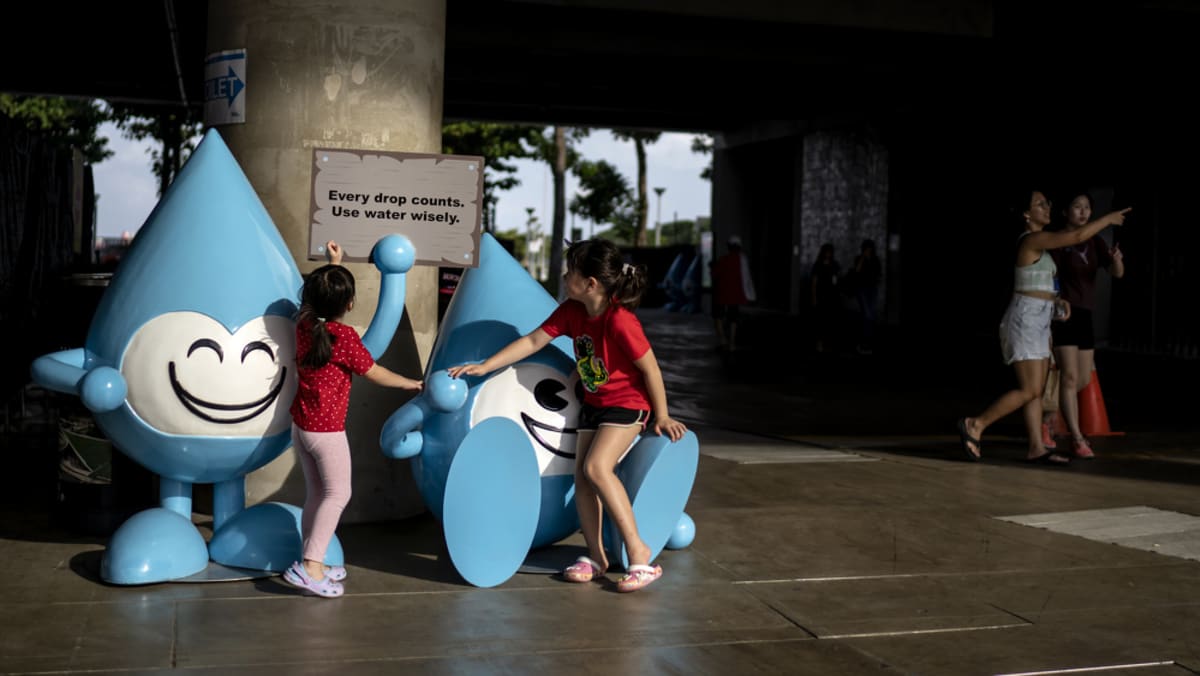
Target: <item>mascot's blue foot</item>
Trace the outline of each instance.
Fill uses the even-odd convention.
[[[137,585],[161,582],[188,577],[205,569],[209,561],[208,551],[203,538],[190,520],[175,512],[162,508],[154,508],[136,514],[121,525],[111,539],[101,561],[101,578],[107,582],[119,585]]]
[[[302,557],[301,509],[291,505],[271,502],[255,505],[238,513],[227,521],[214,535],[208,547],[208,552],[212,560],[227,566],[256,570],[282,572]],[[344,566],[344,554],[339,540],[335,535],[327,550],[325,564],[332,566]]]
[[[688,514],[684,513],[681,516],[675,528],[669,538],[666,544],[666,548],[674,550],[685,548],[689,546],[693,541],[695,536],[695,525],[693,520]]]
[[[651,434],[643,436],[633,447],[618,467],[617,474],[625,486],[631,502],[639,534],[651,551],[650,562],[655,559],[679,528],[698,468],[699,447],[698,438],[689,430],[678,442],[671,442],[668,437]],[[628,561],[622,538],[610,519],[605,519],[603,535],[606,549],[627,567]]]
[[[503,583],[515,574],[530,550],[538,523],[541,492],[537,461],[523,430],[510,420],[496,417],[485,420],[471,429],[455,454],[446,481],[443,514],[443,526],[448,550],[454,566],[466,581],[478,587],[491,587]]]

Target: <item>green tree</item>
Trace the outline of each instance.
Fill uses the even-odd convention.
[[[693,136],[691,148],[692,153],[710,155],[713,153],[714,143],[712,137],[708,136]],[[713,169],[711,158],[709,164],[701,171],[700,178],[711,181]]]
[[[466,122],[445,124],[442,131],[443,152],[447,154],[481,156],[485,159],[484,193],[482,209],[484,229],[489,232],[495,232],[494,209],[500,191],[507,191],[520,184],[515,175],[518,167],[508,160],[537,157],[536,151],[544,130],[542,126]]]
[[[127,138],[138,140],[153,139],[160,147],[151,151],[152,171],[159,181],[158,194],[160,198],[164,194],[196,146],[203,128],[200,109],[184,106],[170,107],[123,103],[112,103],[110,107],[109,117],[122,131]]]
[[[662,230],[661,241],[663,245],[692,244],[698,241],[696,230],[696,222],[689,220],[678,220],[660,224]]]
[[[634,225],[636,221],[634,196],[626,179],[615,166],[603,160],[595,161],[579,161],[574,171],[580,181],[580,191],[570,204],[570,212],[597,224],[607,224],[611,226],[606,237],[624,243],[632,243],[636,236]]]
[[[619,140],[634,142],[637,164],[637,189],[635,209],[636,217],[636,224],[634,246],[645,246],[648,215],[647,166],[645,145],[656,143],[661,136],[661,132],[653,132],[629,130],[613,130],[613,136]]]
[[[16,96],[9,94],[0,94],[0,114],[23,123],[28,129],[39,132],[61,146],[79,148],[88,164],[97,164],[112,156],[113,152],[108,146],[108,138],[98,136],[99,126],[109,119],[103,105],[96,100],[67,99],[60,97]]]
[[[566,217],[566,172],[574,167],[579,161],[579,156],[574,146],[580,140],[584,138],[590,133],[590,129],[555,125],[549,136],[542,134],[539,138],[537,153],[538,157],[550,165],[554,184],[554,208],[550,246],[549,277],[547,284],[552,295],[558,296],[560,274],[562,264]]]

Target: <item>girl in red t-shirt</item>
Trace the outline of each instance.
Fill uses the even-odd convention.
[[[410,390],[421,390],[424,383],[397,374],[376,363],[354,329],[339,321],[353,306],[355,295],[354,275],[340,265],[343,251],[336,242],[330,240],[325,247],[331,263],[318,268],[306,277],[301,294],[301,306],[297,319],[296,347],[298,387],[291,409],[293,446],[302,466],[306,483],[306,498],[302,514],[303,560],[293,563],[282,578],[292,585],[325,597],[342,596],[344,589],[340,581],[347,575],[343,566],[328,568],[322,563],[341,515],[351,496],[351,455],[345,429],[352,374],[363,375],[376,384]]]
[[[687,432],[684,424],[669,417],[664,382],[657,362],[634,311],[646,286],[645,268],[624,263],[619,248],[609,240],[593,239],[572,244],[565,253],[567,270],[564,276],[567,298],[538,329],[514,341],[481,363],[449,368],[451,377],[463,375],[481,376],[524,359],[546,346],[554,338],[563,334],[573,339],[577,369],[585,391],[578,429],[575,469],[575,502],[589,553],[563,571],[564,578],[574,582],[588,582],[603,575],[609,567],[601,536],[602,515],[606,509],[622,536],[630,565],[617,587],[621,591],[635,591],[662,577],[661,566],[649,566],[650,550],[638,533],[629,497],[615,472],[618,461],[645,428],[652,410],[654,414],[654,431],[677,441]]]

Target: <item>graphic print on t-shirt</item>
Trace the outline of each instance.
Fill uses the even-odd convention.
[[[580,375],[583,385],[589,392],[594,393],[609,380],[609,374],[602,357],[596,357],[593,340],[589,335],[582,335],[575,338],[574,347],[577,369]]]

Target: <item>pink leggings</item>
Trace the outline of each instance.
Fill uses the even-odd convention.
[[[306,497],[302,515],[303,559],[323,562],[341,515],[351,496],[351,456],[346,432],[309,432],[292,425],[293,445],[303,470],[306,483]]]

